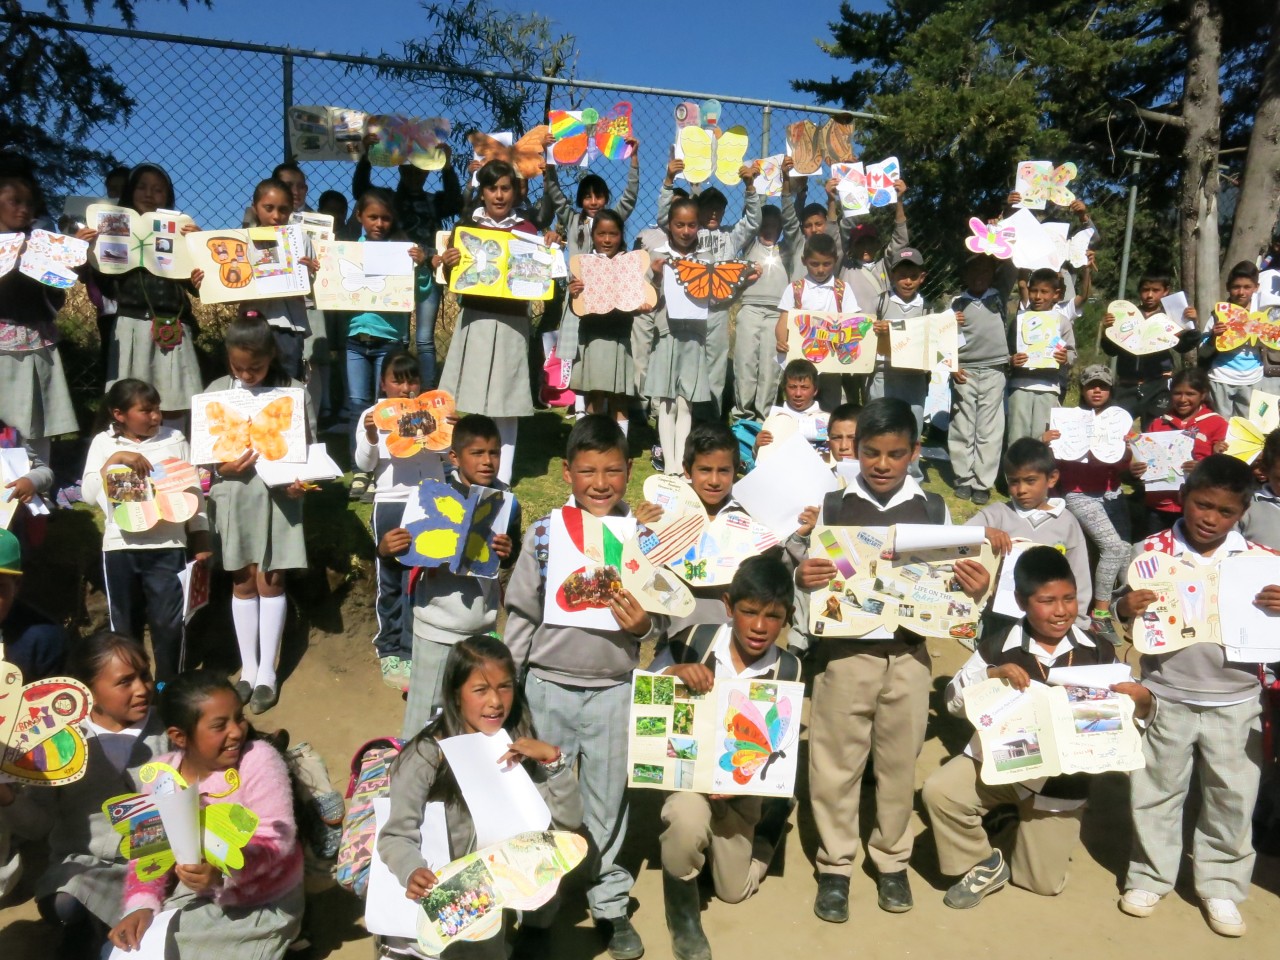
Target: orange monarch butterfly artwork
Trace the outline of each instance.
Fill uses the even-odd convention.
[[[685,258],[673,258],[667,262],[677,282],[692,300],[705,301],[709,307],[732,299],[752,278],[755,268],[752,262],[744,260],[732,260],[709,262]]]
[[[411,457],[423,450],[436,451],[448,450],[452,440],[455,405],[453,396],[446,391],[434,390],[423,393],[415,398],[391,398],[380,401],[374,408],[373,419],[377,429],[386,433],[387,452],[392,456],[400,458]]]
[[[231,462],[252,450],[265,460],[302,463],[306,461],[306,427],[304,419],[304,391],[300,388],[279,388],[255,394],[244,388],[200,394],[192,397],[192,462],[199,464]]]

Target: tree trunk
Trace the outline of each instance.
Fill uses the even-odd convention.
[[[1213,304],[1218,300],[1219,245],[1218,226],[1218,155],[1220,140],[1220,102],[1219,80],[1222,15],[1218,0],[1189,0],[1187,25],[1188,61],[1182,109],[1186,136],[1181,194],[1181,238],[1182,284],[1199,315],[1202,326],[1210,322]]]
[[[1280,2],[1275,7],[1271,22],[1267,54],[1228,251],[1221,267],[1223,278],[1234,264],[1242,260],[1253,260],[1268,245],[1280,208]]]

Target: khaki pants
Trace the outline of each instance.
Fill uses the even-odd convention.
[[[811,804],[820,842],[817,858],[817,872],[850,876],[860,843],[859,812],[862,777],[869,757],[873,759],[876,784],[875,826],[868,843],[868,856],[881,875],[906,870],[912,849],[911,821],[915,783],[915,763],[924,741],[931,688],[931,663],[924,643],[822,640],[829,662],[815,680],[811,704],[809,773]]]
[[[762,797],[737,797],[730,799],[713,799],[698,793],[676,792],[668,795],[662,807],[661,818],[665,826],[660,838],[663,870],[682,880],[693,880],[700,874],[709,853],[716,896],[728,903],[739,903],[755,893],[767,869],[767,864],[752,857],[755,829],[761,814]]]
[[[1057,896],[1066,885],[1071,855],[1079,837],[1084,807],[1058,812],[1034,809],[1035,796],[1020,798],[1016,784],[990,786],[979,780],[980,762],[965,755],[956,756],[928,778],[921,794],[932,824],[941,873],[958,877],[992,854],[993,849],[981,822],[984,814],[1001,805],[1017,805],[1020,823],[1010,859],[1012,883],[1042,896]]]

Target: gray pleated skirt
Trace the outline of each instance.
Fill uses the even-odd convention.
[[[530,324],[527,314],[482,314],[476,308],[464,306],[459,314],[457,326],[450,343],[439,386],[453,395],[459,413],[483,414],[492,417],[525,417],[533,414],[528,355]]]
[[[164,956],[193,960],[283,960],[290,944],[299,934],[305,903],[303,888],[300,884],[273,903],[252,907],[221,906],[206,898],[198,897],[182,888],[163,905],[163,909],[181,909],[169,930]]]
[[[707,323],[703,321],[668,320],[669,334],[660,333],[649,359],[643,395],[652,399],[686,399],[690,404],[711,401],[712,395],[705,346]]]
[[[248,476],[220,478],[212,484],[208,497],[208,507],[216,555],[224,571],[236,571],[255,563],[263,571],[300,569],[308,567],[303,524],[303,500],[288,498],[284,487],[270,488],[252,471]]]
[[[0,352],[0,420],[19,431],[24,439],[32,440],[78,432],[79,427],[58,348],[54,346],[32,351]]]
[[[578,392],[600,392],[623,395],[635,395],[635,368],[631,350],[631,317],[588,317],[580,319],[580,342],[578,357],[574,363],[570,383],[571,389]]]
[[[190,396],[202,392],[203,385],[197,359],[194,324],[183,322],[183,340],[175,347],[163,349],[154,342],[151,333],[152,321],[120,315],[115,318],[113,341],[109,348],[107,378],[109,382],[124,378],[136,378],[152,384],[160,393],[162,411],[190,410]]]

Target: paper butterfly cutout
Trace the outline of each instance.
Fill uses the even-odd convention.
[[[441,956],[450,945],[459,941],[483,941],[502,932],[504,910],[532,911],[552,900],[561,879],[586,857],[588,841],[576,834],[558,831],[525,832],[466,855],[436,871],[437,883],[420,902],[422,907],[417,920],[417,944],[428,956]]]
[[[1183,328],[1161,312],[1145,318],[1137,306],[1128,301],[1114,301],[1108,305],[1107,310],[1114,318],[1112,325],[1104,329],[1103,333],[1106,338],[1130,353],[1137,355],[1155,353],[1173,348],[1179,341]]]
[[[634,313],[652,310],[657,302],[657,292],[649,281],[651,257],[646,251],[638,250],[619,254],[611,258],[597,255],[576,255],[571,258],[570,271],[575,277],[583,281],[583,292],[572,299],[572,308],[576,316],[605,315],[615,311]]]
[[[1280,349],[1280,306],[1250,313],[1245,307],[1221,301],[1214,307],[1215,331],[1215,347],[1220,352],[1227,352],[1249,344],[1260,343],[1273,349]]]
[[[448,141],[451,131],[451,124],[447,119],[440,117],[421,118],[396,115],[374,114],[366,118],[366,132],[378,135],[378,142],[371,145],[366,154],[371,165],[389,167],[411,164],[419,169],[430,171],[443,169],[446,161],[445,152],[442,148]]]
[[[749,142],[745,127],[738,125],[723,131],[714,131],[693,126],[684,127],[680,130],[678,144],[685,165],[682,176],[692,184],[702,183],[710,178],[713,173],[720,182],[732,186],[740,181],[739,172],[745,158]]]
[[[26,239],[19,264],[19,272],[36,280],[44,285],[60,289],[70,289],[80,280],[74,269],[85,263],[88,257],[89,244],[85,241],[40,229],[33,229]],[[2,274],[8,270],[0,270]]]
[[[818,130],[824,160],[830,165],[838,163],[848,163],[856,161],[857,157],[851,141],[855,130],[851,116],[847,120],[833,115]]]
[[[821,362],[830,356],[846,365],[854,363],[860,356],[864,342],[873,324],[869,318],[854,315],[841,320],[828,317],[820,317],[813,314],[792,312],[792,322],[802,339],[801,351],[805,358],[816,364]]]
[[[220,281],[226,288],[235,289],[244,287],[251,283],[253,278],[247,254],[247,244],[241,239],[230,237],[215,237],[207,240],[206,244],[212,258],[219,266]]]
[[[1050,429],[1058,430],[1062,436],[1050,442],[1051,448],[1058,459],[1078,461],[1089,455],[1102,463],[1116,463],[1123,457],[1126,446],[1126,438],[1133,425],[1133,417],[1119,406],[1107,408],[1100,412],[1075,408],[1057,408],[1051,412]]]
[[[740,511],[723,511],[707,523],[701,536],[680,556],[668,562],[668,566],[692,586],[724,585],[730,583],[740,564],[749,557],[757,555],[778,544],[777,537],[764,525],[752,520],[748,515]]]
[[[780,196],[782,185],[782,164],[784,157],[783,153],[760,159],[760,172],[755,179],[754,184],[756,192],[762,196],[773,197]]]
[[[388,453],[397,458],[413,457],[423,450],[443,451],[448,449],[452,441],[453,425],[451,419],[455,414],[455,400],[446,390],[426,391],[415,398],[391,398],[380,401],[374,408],[373,418],[376,429],[387,433],[386,442]]]
[[[405,525],[411,537],[410,551],[399,558],[403,565],[430,568],[444,567],[456,574],[490,578],[497,576],[500,561],[492,546],[494,536],[507,531],[493,529],[506,500],[500,491],[473,485],[468,494],[463,495],[448,483],[427,479],[419,487],[419,500],[426,515]]]
[[[151,529],[162,520],[177,523],[185,523],[197,514],[199,507],[199,497],[191,491],[200,487],[199,473],[194,466],[176,458],[168,458],[153,465],[150,477],[140,477],[129,467],[119,464],[108,468],[104,481],[107,498],[112,504],[112,518],[123,531],[135,533]]]
[[[798,174],[807,175],[815,173],[822,167],[822,142],[818,135],[818,127],[810,120],[806,119],[788,125],[786,129],[787,141],[793,161],[793,169]]]
[[[495,262],[502,257],[502,248],[496,240],[484,239],[468,233],[460,233],[459,238],[463,245],[464,250],[472,259],[454,282],[456,289],[460,291],[476,286],[489,286],[499,281],[502,272]]]
[[[719,764],[722,770],[731,773],[736,784],[746,785],[758,774],[762,784],[766,779],[769,768],[776,760],[784,758],[799,734],[792,722],[791,701],[785,698],[769,704],[767,711],[762,717],[758,704],[750,700],[739,690],[731,690],[729,694],[729,706],[725,719],[725,728],[728,732]]]
[[[597,121],[594,138],[600,154],[609,159],[618,160],[630,158],[633,148],[625,141],[633,136],[632,121],[632,105],[626,101],[617,103]]]
[[[1049,161],[1023,161],[1016,166],[1016,186],[1021,196],[1020,207],[1028,209],[1044,209],[1047,201],[1059,206],[1067,206],[1074,201],[1075,195],[1066,185],[1077,176],[1077,165],[1069,162],[1055,168]]]
[[[1248,419],[1232,416],[1228,422],[1225,453],[1247,463],[1253,463],[1261,452],[1268,435]]]
[[[83,736],[76,725],[86,717],[92,705],[91,693],[83,684],[70,678],[58,677],[23,685],[22,675],[18,667],[2,660],[4,648],[0,647],[0,755],[0,782],[17,782],[37,786],[59,786],[79,780],[84,774],[87,750]]]
[[[545,125],[537,125],[510,146],[489,133],[474,132],[468,135],[468,141],[472,147],[474,156],[486,163],[493,160],[500,160],[512,163],[519,175],[528,180],[543,174],[546,162],[543,142],[550,129]]]
[[[667,261],[667,265],[674,273],[675,279],[692,299],[713,305],[731,300],[748,282],[755,268],[752,262],[744,260],[729,260],[712,262],[676,257]]]
[[[1010,259],[1013,254],[1013,243],[1016,238],[1016,229],[1000,224],[989,224],[976,217],[970,217],[969,224],[972,235],[965,240],[965,247],[973,253],[990,255],[1000,259]]]
[[[291,424],[294,411],[294,399],[289,395],[268,402],[262,410],[250,417],[218,401],[209,401],[206,407],[208,430],[214,439],[213,456],[217,463],[234,461],[251,449],[267,460],[280,460],[288,454],[288,441],[285,435]]]
[[[562,521],[574,546],[594,564],[590,567],[584,566],[573,572],[556,588],[555,601],[561,609],[571,612],[594,608],[601,609],[609,607],[612,599],[622,588],[620,568],[622,561],[623,543],[601,520],[578,508],[565,507],[561,509]]]
[[[1096,230],[1092,228],[1085,228],[1072,235],[1067,242],[1067,249],[1065,259],[1069,260],[1072,266],[1078,268],[1086,266],[1088,262],[1088,252]]]

